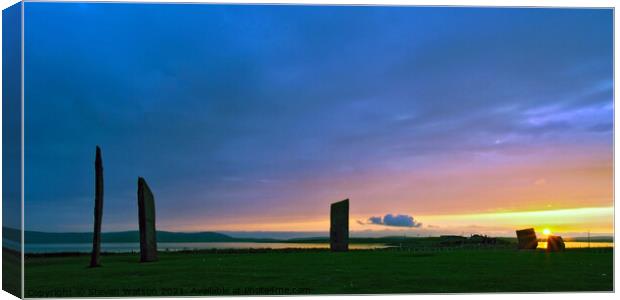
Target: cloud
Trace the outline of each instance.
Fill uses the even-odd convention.
[[[593,125],[588,128],[589,131],[598,132],[608,132],[613,130],[613,123],[609,122],[610,123],[600,123]]]
[[[368,219],[368,223],[373,224],[383,224],[382,220],[383,219],[379,216],[375,217],[371,217]]]
[[[541,179],[537,179],[534,183],[534,185],[545,185],[547,182],[545,178],[539,178]]]
[[[397,215],[387,214],[382,218],[381,216],[374,216],[369,218],[366,224],[382,225],[386,226],[401,227],[421,227],[422,223],[417,222],[412,216],[400,214]],[[358,223],[363,224],[359,220]]]

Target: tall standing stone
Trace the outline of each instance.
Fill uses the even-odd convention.
[[[154,197],[145,180],[141,177],[138,178],[138,199],[139,221],[140,243],[140,252],[141,262],[149,262],[157,260],[157,245],[156,236],[155,213]]]
[[[348,251],[349,235],[349,199],[345,199],[345,200],[331,204],[330,221],[330,247],[331,251]]]
[[[533,228],[527,228],[529,229],[517,230],[516,232],[518,240],[518,248],[521,249],[536,249],[538,245],[538,241],[536,235],[536,234]]]
[[[94,219],[93,242],[90,265],[90,267],[96,267],[100,265],[100,256],[101,234],[102,215],[103,205],[103,170],[101,154],[101,150],[99,146],[96,147],[95,172],[95,198]]]

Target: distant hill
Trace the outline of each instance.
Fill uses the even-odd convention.
[[[33,231],[25,231],[24,235],[26,243],[39,244],[51,244],[92,243],[92,233],[88,232],[62,233],[57,233]],[[240,241],[240,239],[236,239],[226,235],[214,232],[203,232],[187,233],[179,232],[157,231],[157,238],[158,242],[229,242]],[[102,233],[102,243],[139,243],[139,231],[124,231],[122,232],[106,232]],[[11,240],[19,241],[19,230],[3,227],[3,236]]]
[[[614,240],[613,236],[595,236],[590,238],[586,237],[570,237],[564,238],[565,241],[576,242],[586,242],[590,241],[591,242],[613,242]]]
[[[9,240],[15,242],[20,243],[21,239],[21,234],[19,230],[11,228],[5,227],[3,227],[3,240]]]
[[[277,239],[271,238],[235,237],[225,234],[214,232],[190,232],[192,233],[180,232],[157,231],[157,242],[164,242],[267,242],[322,243],[329,243],[329,237],[284,238]],[[92,233],[88,232],[70,232],[60,233],[33,231],[24,231],[26,243],[37,244],[73,244],[92,243]],[[373,243],[379,243],[398,246],[421,245],[429,245],[435,243],[439,243],[444,240],[440,237],[418,237],[387,236],[383,237],[350,237],[350,243],[360,244]],[[102,233],[102,243],[139,243],[139,231],[123,231],[121,232],[106,232]],[[21,235],[19,230],[11,228],[3,227],[3,239],[19,243]],[[597,236],[590,239],[593,242],[613,242],[613,236]],[[516,243],[516,238],[511,237],[507,238],[500,237],[497,242],[504,243]],[[577,241],[586,242],[588,237],[566,237],[565,241]]]

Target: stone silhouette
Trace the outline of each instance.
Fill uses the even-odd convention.
[[[94,219],[93,242],[90,264],[90,267],[95,267],[100,266],[100,256],[101,234],[102,215],[103,205],[103,170],[101,154],[101,150],[99,146],[96,147],[95,170],[95,196]]]
[[[155,218],[155,210],[154,197],[145,180],[141,177],[138,178],[138,199],[139,221],[140,245],[140,262],[148,262],[157,261],[157,248]]]
[[[345,200],[331,204],[330,223],[330,247],[331,251],[339,252],[342,251],[348,251],[349,235],[349,199],[345,199]]]
[[[518,240],[518,248],[521,249],[536,249],[538,245],[536,234],[533,228],[527,228],[529,229],[517,230],[516,232]]]
[[[549,252],[555,252],[564,251],[565,249],[565,244],[561,236],[557,236],[551,235],[547,237],[547,247],[546,251]]]

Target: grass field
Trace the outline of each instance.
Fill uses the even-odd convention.
[[[21,295],[21,253],[13,251],[3,248],[2,263],[2,289],[18,297],[22,296]]]
[[[613,287],[613,261],[611,249],[598,250],[580,249],[568,250],[563,253],[546,253],[542,251],[488,250],[457,250],[437,252],[416,252],[389,250],[357,251],[342,253],[315,250],[297,251],[264,251],[260,253],[160,252],[160,262],[138,264],[138,254],[116,254],[103,256],[101,268],[87,268],[88,256],[44,257],[27,257],[26,262],[26,297],[96,296],[180,295],[278,294],[409,293],[591,291],[611,291]]]

